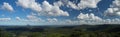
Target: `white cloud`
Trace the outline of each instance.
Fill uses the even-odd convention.
[[[93,13],[89,14],[86,14],[80,13],[80,15],[76,17],[81,20],[101,20],[101,18],[97,16],[96,17]]]
[[[81,10],[79,9],[91,8],[97,8],[97,4],[102,0],[82,0],[77,4],[74,2],[68,1],[70,0],[64,0],[66,1],[62,0],[60,1],[58,1],[64,3],[65,6],[66,4],[66,6],[71,8]]]
[[[74,3],[68,0],[61,0],[59,1],[54,3],[55,6],[57,4],[59,6],[66,6],[74,9],[78,9],[78,6]]]
[[[116,18],[112,19],[107,19],[103,20],[104,23],[102,24],[120,24],[119,21],[120,23],[120,19],[119,18]]]
[[[50,22],[54,23],[58,21],[56,18],[48,18],[47,21]]]
[[[48,3],[50,2],[45,1],[41,3],[43,4],[40,4],[36,2],[34,1],[36,0],[18,0],[18,2],[16,2],[16,4],[23,7],[24,8],[29,8],[37,12],[39,16],[40,15],[51,16],[69,16],[68,12],[62,10],[58,7],[63,3],[58,2],[58,6],[57,3],[54,3],[54,5],[50,4]]]
[[[16,17],[16,20],[20,21],[22,19],[20,17]]]
[[[108,16],[120,16],[120,3],[119,5],[120,1],[120,0],[117,0],[113,1],[112,5],[110,5],[110,9],[109,7],[105,12],[105,15]]]
[[[120,0],[115,0],[114,2],[113,0],[113,5],[116,6],[118,6],[119,8],[120,4],[119,5],[120,1]]]
[[[41,19],[36,16],[32,15],[27,15],[27,19],[31,21],[41,21]]]
[[[100,2],[102,0],[81,0],[79,4],[78,5],[79,9],[83,9],[88,7],[89,8],[96,8],[99,1]]]
[[[13,7],[8,3],[6,2],[4,2],[1,8],[5,10],[12,11],[14,11]]]
[[[45,1],[43,2],[42,3],[42,10],[47,12],[51,11],[52,7],[51,3],[50,5],[49,2]]]
[[[41,10],[41,5],[34,0],[19,0],[15,3],[18,5],[23,7],[24,8],[29,8],[35,11],[40,12]]]
[[[27,15],[25,20],[25,18],[23,19],[19,17],[15,17],[16,21],[19,22],[36,22],[36,23],[40,22],[44,22],[45,21],[40,18],[34,15],[28,15]]]
[[[42,22],[46,21],[37,16],[33,15],[27,15],[27,17],[26,15],[27,19],[23,19],[23,20],[31,22]]]
[[[95,16],[92,12],[91,14],[87,14],[79,13],[81,14],[77,17],[78,19],[77,20],[73,20],[67,19],[61,20],[54,18],[50,18],[46,20],[49,22],[51,22],[47,24],[58,25],[83,25],[84,24],[93,25],[98,24],[96,25],[103,24],[108,24],[112,22],[116,22],[111,20],[115,20],[113,19],[109,20],[109,23],[108,20],[100,18],[101,17]],[[118,20],[117,18],[116,20]]]
[[[68,1],[67,6],[68,7],[70,7],[74,9],[78,9],[77,5],[74,3],[70,1]]]
[[[117,8],[109,8],[105,11],[105,15],[108,16],[115,16],[120,15],[119,13],[119,9]]]
[[[45,1],[43,2],[42,3],[42,11],[40,12],[43,12],[38,15],[40,15],[53,16],[69,16],[69,15],[67,11],[64,11],[59,8],[59,6],[49,4],[49,2]]]
[[[59,6],[59,7],[65,4],[60,1],[58,1],[53,3],[55,6]]]
[[[10,18],[0,18],[0,21],[10,21],[12,19]]]
[[[27,18],[30,19],[36,19],[38,17],[31,15],[27,15]]]
[[[58,21],[60,22],[56,24],[65,25],[85,25],[83,24],[90,25],[96,25],[109,24],[120,24],[119,21],[120,23],[120,19],[118,18],[114,18],[116,19],[108,19],[96,20],[97,21],[91,20],[68,20]]]

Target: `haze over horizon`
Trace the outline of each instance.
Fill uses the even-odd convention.
[[[27,24],[32,25],[78,25],[87,24],[91,25],[100,24],[120,24],[119,21],[120,23],[120,0],[0,0],[0,25],[29,25]]]

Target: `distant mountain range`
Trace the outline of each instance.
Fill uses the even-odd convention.
[[[111,32],[115,32],[120,31],[120,25],[118,24],[105,24],[101,25],[80,25],[66,26],[53,26],[55,25],[51,26],[0,26],[0,28],[5,30],[8,31],[26,31],[37,32],[37,31],[41,32],[49,29],[50,30],[51,29],[55,30],[60,29],[65,30],[63,29],[74,30],[78,30],[91,31],[102,31]]]

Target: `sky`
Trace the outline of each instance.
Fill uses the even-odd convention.
[[[106,24],[120,24],[119,21],[120,23],[120,0],[0,0],[0,25],[79,25],[86,24],[91,25]]]

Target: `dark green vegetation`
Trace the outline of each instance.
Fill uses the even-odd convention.
[[[106,25],[84,25],[70,26],[59,26],[61,27],[57,26],[58,27],[52,26],[0,26],[0,37],[120,37],[120,25],[110,25],[104,24]]]

